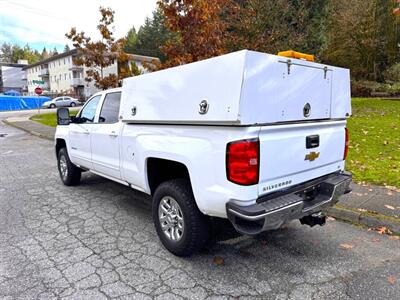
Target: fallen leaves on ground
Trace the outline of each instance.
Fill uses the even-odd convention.
[[[384,183],[385,188],[389,190],[390,191],[394,191],[400,193],[400,188],[396,187],[397,186],[392,186],[385,184]]]
[[[392,234],[392,231],[386,227],[384,226],[380,227],[374,228],[369,228],[368,231],[375,231],[380,234],[382,235],[385,234]]]
[[[392,275],[387,278],[389,279],[387,279],[389,283],[394,284],[396,283],[397,279],[395,276]]]
[[[213,263],[218,266],[221,266],[225,265],[225,261],[223,257],[219,256],[215,256],[213,260]]]
[[[348,250],[353,248],[354,246],[355,245],[344,243],[339,245],[341,246],[340,247],[345,250]]]
[[[390,205],[384,205],[385,207],[391,210],[395,210],[395,207],[394,207]]]
[[[325,219],[328,221],[334,221],[337,220],[333,217],[329,216]]]
[[[392,240],[400,240],[400,236],[389,236],[389,239]]]
[[[367,212],[367,209],[359,208],[358,207],[358,211],[363,212]]]

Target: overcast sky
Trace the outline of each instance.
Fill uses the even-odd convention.
[[[45,45],[48,50],[56,46],[60,52],[68,42],[64,35],[72,27],[76,27],[79,31],[83,30],[92,37],[98,37],[96,27],[100,18],[100,14],[98,10],[99,6],[111,7],[115,12],[115,33],[116,37],[122,37],[133,25],[137,29],[142,25],[146,16],[151,16],[153,10],[155,9],[157,0],[48,0],[0,0],[0,43],[6,42],[19,43],[21,46],[27,43],[32,47],[41,51]]]

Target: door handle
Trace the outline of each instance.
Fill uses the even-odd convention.
[[[86,134],[86,135],[90,133],[88,130],[82,131],[78,131],[72,130],[69,132],[76,134],[82,134],[80,133]]]

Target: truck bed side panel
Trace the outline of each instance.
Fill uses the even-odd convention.
[[[144,191],[150,193],[147,178],[146,162],[148,158],[160,158],[175,161],[183,164],[187,167],[197,205],[202,212],[212,216],[226,217],[225,203],[233,198],[247,206],[254,203],[258,195],[257,185],[249,186],[241,186],[228,181],[226,175],[226,147],[229,142],[237,140],[257,138],[260,127],[197,126],[125,124],[122,135],[122,167],[123,179]]]

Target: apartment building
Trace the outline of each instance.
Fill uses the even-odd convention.
[[[88,97],[98,91],[93,82],[89,82],[85,81],[86,72],[89,68],[75,65],[73,59],[78,53],[76,49],[56,55],[37,63],[26,66],[23,69],[26,73],[27,90],[26,91],[29,95],[33,95],[36,87],[41,87],[44,91],[44,93],[55,94],[72,94],[78,97]],[[131,62],[135,62],[138,67],[142,72],[146,72],[143,66],[143,62],[151,62],[154,60],[158,60],[158,58],[138,55],[130,55]],[[114,64],[104,69],[103,72],[104,76],[118,73],[118,66],[116,62]]]

